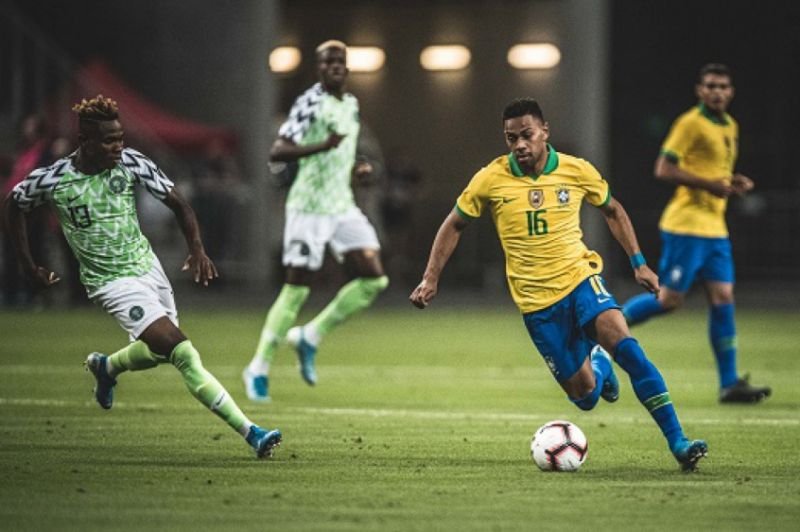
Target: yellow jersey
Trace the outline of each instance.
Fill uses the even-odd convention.
[[[580,224],[580,207],[584,199],[596,206],[601,206],[610,201],[609,185],[590,163],[582,159],[557,152],[548,144],[547,162],[541,175],[525,175],[512,154],[499,157],[476,173],[457,200],[456,210],[465,219],[479,218],[487,208],[495,225],[505,255],[507,280],[512,297],[521,311],[526,313],[546,308],[565,297],[585,279],[602,271],[603,264],[600,255],[588,249],[583,242]]]
[[[727,113],[720,118],[710,113],[702,104],[677,117],[662,146],[661,154],[684,170],[701,178],[730,182],[738,153],[738,123]],[[727,198],[720,198],[706,191],[680,185],[665,208],[659,224],[660,229],[672,233],[712,238],[727,237],[728,233],[725,217]]]

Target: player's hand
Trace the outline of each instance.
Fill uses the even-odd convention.
[[[362,184],[366,183],[368,179],[371,175],[374,169],[371,163],[365,160],[360,160],[355,163],[353,167],[352,174],[353,180],[358,184]]]
[[[409,298],[412,304],[418,308],[423,309],[427,307],[430,302],[436,295],[438,291],[438,283],[422,279],[424,280],[414,289]]]
[[[734,191],[734,187],[726,181],[708,181],[706,185],[706,190],[713,195],[722,198],[726,198],[730,196]]]
[[[658,276],[645,264],[633,270],[637,283],[642,286],[651,293],[658,295],[659,289],[660,289]]]
[[[209,257],[202,251],[190,253],[183,265],[181,271],[190,271],[195,283],[201,283],[205,286],[208,286],[209,281],[219,277],[216,267]]]
[[[740,196],[743,196],[754,188],[754,182],[750,178],[745,175],[738,173],[733,175],[731,182],[731,187],[734,193]]]
[[[341,142],[344,139],[345,135],[338,134],[336,131],[331,130],[328,137],[325,142],[326,151],[337,147]]]
[[[47,288],[55,284],[61,280],[56,273],[40,266],[36,266],[32,271],[27,272],[28,276],[35,285],[40,288]]]

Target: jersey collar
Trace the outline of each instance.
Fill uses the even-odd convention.
[[[711,112],[704,103],[700,102],[698,105],[699,110],[702,115],[708,119],[713,123],[720,125],[728,125],[727,113],[723,113],[722,117]]]
[[[558,166],[559,163],[558,154],[548,142],[547,146],[548,154],[546,163],[544,168],[542,174],[526,174],[523,172],[512,151],[508,156],[511,173],[516,177],[523,177],[528,176],[536,180],[541,175],[546,175],[552,173]]]

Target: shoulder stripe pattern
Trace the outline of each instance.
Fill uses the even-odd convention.
[[[296,144],[300,143],[311,125],[315,119],[317,111],[325,93],[320,83],[316,83],[297,98],[290,111],[289,118],[280,126],[279,133],[279,137],[290,139]]]
[[[163,173],[153,161],[141,153],[131,148],[127,148],[123,150],[121,161],[122,166],[132,173],[135,178],[136,182],[145,187],[148,192],[158,199],[164,201],[174,186],[173,182]]]
[[[57,161],[51,166],[37,169],[32,172],[22,181],[15,186],[13,190],[13,199],[22,211],[26,212],[43,204],[50,200],[53,190],[66,172],[69,165],[69,160],[65,158]]]

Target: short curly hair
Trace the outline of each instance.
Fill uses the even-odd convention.
[[[84,98],[81,102],[76,104],[72,107],[72,111],[77,114],[81,122],[95,122],[115,120],[119,118],[119,112],[117,102],[110,98],[104,97],[101,93],[96,96],[88,100]]]

